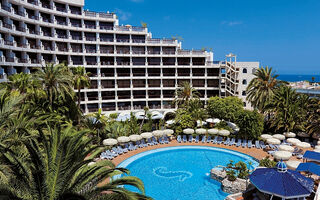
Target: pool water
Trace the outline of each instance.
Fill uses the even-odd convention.
[[[128,169],[131,171],[130,176],[135,176],[141,179],[145,186],[146,195],[151,197],[156,200],[223,200],[228,194],[222,191],[220,183],[210,178],[209,174],[211,169],[219,165],[226,166],[231,160],[235,163],[239,161],[244,161],[249,166],[250,161],[251,164],[250,168],[254,168],[259,165],[252,157],[238,152],[214,147],[192,146],[183,146],[179,147],[171,147],[156,149],[141,153],[129,158],[118,165],[118,167],[123,167]],[[133,191],[138,191],[130,186],[125,187]]]

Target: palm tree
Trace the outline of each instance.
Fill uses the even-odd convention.
[[[28,157],[26,158],[21,157],[11,151],[6,151],[3,155],[1,161],[5,163],[10,169],[9,180],[11,184],[7,185],[0,183],[1,196],[6,199],[6,197],[10,199],[37,200],[84,199],[84,200],[105,199],[125,199],[129,200],[148,199],[143,195],[144,191],[143,183],[137,177],[123,176],[115,180],[109,179],[115,175],[124,175],[129,173],[128,169],[119,168],[115,168],[111,162],[106,160],[93,163],[93,158],[103,150],[98,146],[87,146],[91,143],[91,139],[85,137],[88,131],[77,131],[70,125],[65,127],[57,126],[53,128],[48,127],[47,130],[40,130],[39,138],[32,138],[24,143]],[[126,190],[123,185],[130,185],[139,189],[143,193],[137,193]],[[43,131],[48,132],[46,136]]]
[[[308,112],[307,114],[308,118],[308,123],[307,128],[308,132],[312,134],[315,133],[320,133],[320,100],[316,98],[312,98],[311,100],[310,98],[310,102],[308,105]]]
[[[271,125],[276,128],[274,129],[277,131],[284,131],[288,132],[290,131],[302,129],[301,122],[302,120],[298,119],[304,117],[303,108],[302,103],[301,105],[302,100],[300,100],[301,97],[297,94],[295,90],[290,87],[286,86],[283,86],[276,90],[275,95],[272,100],[268,106],[268,107],[273,115],[273,116],[271,120]]]
[[[97,141],[100,145],[101,143],[101,133],[102,131],[106,126],[108,120],[106,116],[102,114],[102,110],[100,109],[99,108],[98,112],[87,115],[87,123],[88,127],[92,130],[97,132]]]
[[[207,111],[203,107],[203,106],[202,102],[198,99],[193,99],[195,100],[190,101],[189,106],[189,112],[194,120],[195,122],[196,123],[199,119],[200,123],[200,126],[202,126],[203,120],[207,119],[208,115]]]
[[[144,122],[146,117],[147,117],[147,113],[149,112],[149,108],[150,107],[146,106],[144,108],[144,113],[142,121],[140,125],[139,132],[141,133]]]
[[[49,104],[52,106],[54,101],[58,99],[60,97],[64,100],[68,98],[69,97],[73,97],[74,95],[72,77],[72,75],[68,67],[64,65],[59,65],[47,64],[45,67],[37,71],[34,76],[37,81],[39,81],[42,86],[43,89],[46,93],[49,100]]]
[[[33,86],[34,82],[33,83],[31,74],[21,73],[23,72],[15,74],[14,74],[8,77],[8,82],[7,82],[3,84],[2,83],[2,87],[4,87],[8,90],[7,91],[17,90],[21,92],[20,93],[24,94],[27,93],[28,89]]]
[[[78,105],[80,109],[81,93],[81,88],[85,87],[89,87],[90,85],[90,77],[89,79],[90,72],[86,73],[84,67],[78,66],[80,67],[73,68],[72,73],[73,71],[74,85],[78,91]]]
[[[267,67],[263,68],[263,67],[258,69],[257,70],[254,74],[256,77],[252,79],[247,88],[247,100],[251,103],[253,107],[257,109],[261,112],[264,113],[267,105],[272,99],[274,96],[275,90],[284,82],[277,80],[278,75],[275,75],[271,68]]]
[[[180,86],[176,91],[176,97],[174,101],[174,103],[178,105],[178,107],[183,106],[188,107],[189,105],[190,100],[194,98],[196,99],[199,98],[199,93],[193,88],[189,82],[183,82]]]

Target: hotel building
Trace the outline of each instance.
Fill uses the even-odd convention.
[[[53,63],[57,64],[65,62],[70,66],[84,66],[87,72],[90,72],[91,86],[81,90],[81,108],[85,113],[94,112],[101,108],[104,113],[127,111],[140,111],[147,105],[151,110],[168,111],[174,109],[172,102],[177,87],[183,82],[188,81],[199,91],[201,99],[205,102],[212,96],[237,96],[243,99],[245,107],[250,108],[245,102],[245,90],[247,85],[253,77],[252,73],[259,67],[259,62],[237,62],[235,56],[231,54],[227,55],[225,61],[213,61],[213,53],[202,50],[185,50],[181,48],[181,42],[174,39],[163,39],[153,38],[147,27],[121,26],[115,13],[101,13],[84,10],[84,0],[2,0],[0,7],[0,80],[5,82],[9,75],[22,72],[31,73],[48,63]]]

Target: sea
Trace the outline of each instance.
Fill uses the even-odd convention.
[[[316,78],[313,80],[316,82],[320,82],[320,75],[309,75],[293,74],[279,74],[279,75],[278,79],[281,80],[290,82],[307,81],[312,81],[312,77]]]

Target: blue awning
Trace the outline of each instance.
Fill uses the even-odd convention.
[[[308,162],[310,163],[300,163],[296,170],[296,171],[300,171],[309,172],[317,175],[320,176],[320,166],[314,163]]]
[[[303,156],[303,160],[304,159],[315,161],[320,162],[320,153],[312,151],[309,151],[309,150],[305,152]]]

